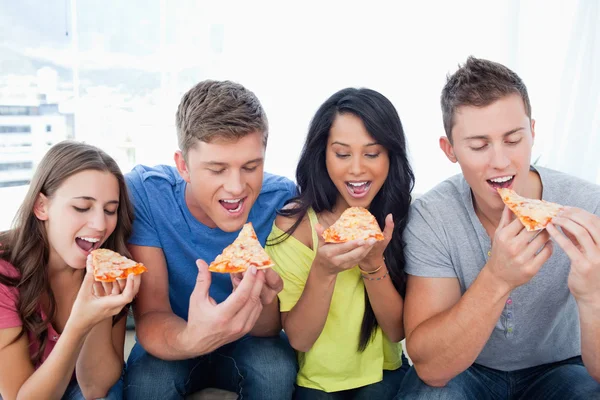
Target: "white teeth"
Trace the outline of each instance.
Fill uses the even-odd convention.
[[[501,183],[506,182],[512,179],[515,176],[504,176],[506,177],[502,177],[491,179],[489,180],[496,183]]]
[[[356,187],[365,185],[369,182],[367,181],[363,181],[365,182],[348,182],[349,185],[352,186]]]
[[[80,239],[93,243],[99,242],[101,240],[97,238],[83,237],[79,237]]]
[[[241,199],[232,199],[234,200],[227,199],[223,199],[225,200],[220,200],[226,203],[236,203],[241,201]]]

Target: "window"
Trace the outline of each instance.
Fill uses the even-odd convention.
[[[1,126],[0,124],[0,134],[12,134],[27,133],[31,133],[31,126]]]
[[[52,132],[52,126],[50,125],[46,125],[46,132]]]
[[[33,162],[17,162],[13,163],[0,163],[0,171],[20,170],[25,169],[29,169],[33,168]]]

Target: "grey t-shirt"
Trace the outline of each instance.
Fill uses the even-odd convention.
[[[570,269],[570,260],[559,246],[555,244],[552,256],[528,283],[513,290],[498,321],[487,343],[475,362],[484,366],[504,371],[510,371],[562,360],[581,354],[580,330],[577,305],[568,288],[567,279]],[[405,234],[406,272],[412,275],[426,277],[458,277],[463,295],[474,281],[488,260],[491,247],[491,240],[475,213],[470,188],[461,173],[441,183],[412,204]],[[600,186],[553,170],[537,167],[542,183],[544,200],[581,208],[600,216]]]

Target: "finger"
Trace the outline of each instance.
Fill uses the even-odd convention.
[[[104,288],[104,293],[107,295],[112,293],[113,285],[113,283],[111,282],[102,282],[103,290]]]
[[[94,282],[92,286],[92,291],[95,297],[101,297],[105,296],[105,293],[104,288],[101,282]]]
[[[119,279],[121,280],[117,280],[119,287],[121,293],[124,289],[126,285],[127,281],[126,279]]]
[[[253,266],[247,270],[241,282],[235,291],[224,301],[217,306],[217,307],[221,309],[221,314],[226,320],[231,319],[246,305],[250,298],[256,285],[260,285],[262,291],[262,281],[258,282],[257,275],[257,268]]]
[[[127,304],[133,301],[133,298],[135,294],[135,275],[133,274],[129,274],[126,280],[126,284],[125,288],[121,294],[121,296],[123,304]]]
[[[391,213],[386,216],[385,223],[385,225],[383,233],[384,237],[384,242],[387,248],[387,244],[391,241],[394,228],[394,226],[393,217]]]
[[[515,240],[518,246],[525,251],[533,241],[537,239],[537,243],[539,243],[538,250],[546,241],[550,240],[550,236],[546,230],[530,231],[523,229],[517,236]]]
[[[271,268],[263,270],[265,279],[265,285],[269,288],[279,293],[283,288],[283,281],[277,272]]]
[[[553,250],[553,244],[551,241],[547,241],[544,246],[534,258],[532,264],[535,271],[537,273],[544,263],[549,259],[552,254]]]
[[[359,248],[366,246],[372,246],[373,239],[370,244],[366,241],[361,239],[357,239],[346,242],[340,243],[325,244],[325,250],[322,251],[322,254],[329,258],[332,258],[341,255],[345,254]]]
[[[118,283],[122,280],[118,280],[114,282],[113,281],[111,292],[109,292],[113,295],[117,295],[121,294],[122,290],[120,288],[120,283]]]
[[[590,233],[585,227],[580,224],[569,218],[559,217],[554,217],[551,223],[555,226],[560,226],[565,233],[570,233],[570,236],[576,240],[571,239],[572,242],[578,243],[582,246],[584,253],[592,254],[597,251],[597,246],[592,237]]]
[[[200,299],[208,301],[209,297],[209,291],[211,283],[212,276],[210,271],[208,271],[208,266],[205,261],[198,259],[196,263],[198,269],[198,273],[196,282],[194,290],[191,296],[196,296]]]
[[[495,233],[499,233],[501,231],[509,237],[514,237],[521,232],[524,228],[523,224],[518,219],[514,218],[514,215],[510,209],[506,206],[505,206],[498,226]]]
[[[264,307],[261,305],[258,306],[253,308],[250,312],[246,320],[244,327],[244,332],[248,332],[252,330],[254,327],[263,310]]]
[[[596,244],[600,246],[600,217],[585,210],[573,207],[565,207],[564,211],[558,216],[571,219],[580,225],[586,228],[589,233]]]
[[[541,231],[538,231],[536,236],[529,242],[525,242],[523,245],[523,255],[528,259],[533,258],[542,248],[545,244],[550,241],[550,237],[549,233],[545,230]],[[517,239],[521,240],[521,233]],[[535,232],[526,232],[530,234]]]
[[[584,256],[575,245],[575,244],[564,235],[555,227],[553,223],[551,223],[546,226],[546,229],[552,238],[563,250],[565,252],[572,262],[578,262],[583,260]]]
[[[366,256],[373,246],[362,246],[342,255],[338,256],[337,259],[341,264],[348,264],[345,269],[350,268],[356,265]]]

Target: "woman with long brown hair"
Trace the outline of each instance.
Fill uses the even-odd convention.
[[[122,385],[120,379],[122,373],[125,324],[124,311],[139,289],[140,276],[129,276],[127,280],[110,283],[95,282],[87,258],[91,251],[101,246],[128,256],[126,242],[131,230],[132,211],[122,173],[114,160],[96,147],[66,140],[52,147],[41,161],[11,230],[0,234],[0,396],[3,400],[18,398],[32,399],[122,398]]]

